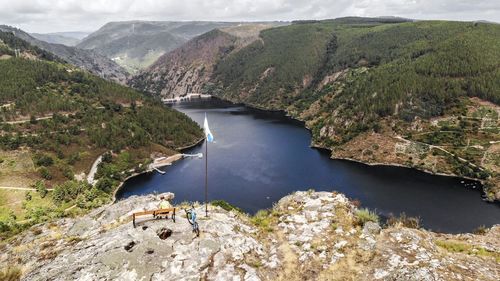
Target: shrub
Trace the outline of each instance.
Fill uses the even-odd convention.
[[[31,192],[30,193],[29,191],[25,193],[25,200],[27,201],[31,201],[32,197]]]
[[[489,228],[487,228],[483,225],[480,226],[473,230],[473,233],[477,235],[485,235],[487,233],[488,229]]]
[[[42,166],[46,167],[51,166],[54,162],[54,161],[51,156],[44,154],[40,154],[42,155],[37,155],[36,160],[35,162],[37,166]]]
[[[222,208],[227,211],[234,211],[238,212],[243,213],[243,210],[233,205],[232,205],[226,201],[222,200],[215,200],[210,202],[210,204],[214,206],[218,206]]]
[[[42,178],[46,179],[47,180],[51,180],[52,178],[52,176],[48,169],[45,167],[41,167],[39,170],[39,172]]]
[[[112,191],[113,189],[114,181],[111,179],[107,177],[104,177],[97,182],[96,187],[98,189],[104,192],[108,193]]]
[[[270,226],[271,222],[271,218],[270,213],[268,210],[260,210],[252,217],[251,218],[251,222],[255,225],[259,227],[268,232],[272,232],[273,228]]]
[[[52,197],[53,201],[57,204],[59,204],[63,202],[68,202],[77,198],[80,193],[81,193],[88,188],[87,187],[84,182],[71,181],[67,181],[61,185],[57,185],[54,189],[52,193]]]
[[[0,271],[0,280],[9,281],[16,281],[21,279],[21,270],[17,267],[10,267],[3,271]]]
[[[103,154],[102,158],[102,162],[109,163],[111,163],[112,159],[112,154],[109,152],[107,152]]]
[[[363,209],[357,209],[355,212],[356,220],[356,224],[362,226],[367,222],[371,221],[372,222],[378,223],[379,221],[379,217],[376,213],[375,211],[370,211],[370,210],[366,208],[361,208]]]
[[[41,198],[45,198],[46,194],[47,196],[48,191],[43,181],[38,181],[35,183],[35,187]]]
[[[417,229],[420,228],[420,218],[418,217],[412,217],[408,216],[404,213],[403,213],[398,217],[394,216],[390,216],[387,220],[386,225],[389,226],[402,226],[404,227]]]

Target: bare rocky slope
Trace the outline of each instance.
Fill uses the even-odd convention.
[[[105,79],[123,83],[126,79],[128,74],[123,68],[108,58],[91,50],[86,50],[74,47],[58,44],[49,43],[35,38],[22,30],[8,26],[0,25],[0,31],[8,32],[12,32],[19,38],[28,42],[33,45],[38,47],[55,55],[73,65],[86,70]]]
[[[258,39],[258,35],[260,31],[274,26],[278,23],[265,23],[261,24],[249,24],[227,27],[213,30],[190,40],[178,48],[161,56],[153,65],[139,72],[128,80],[128,84],[135,88],[145,91],[158,94],[163,98],[171,98],[185,95],[189,93],[197,93],[206,92],[205,88],[210,81],[216,63],[232,53],[237,51]]]
[[[205,219],[203,205],[197,208],[201,233],[200,238],[194,236],[183,212],[177,213],[177,221],[145,219],[134,229],[129,218],[132,212],[155,208],[158,203],[155,196],[131,197],[112,205],[102,207],[81,218],[60,220],[36,226],[1,245],[0,266],[22,276],[22,280],[406,280],[500,280],[500,226],[495,226],[481,234],[465,234],[453,235],[434,233],[421,229],[407,228],[398,223],[382,228],[378,223],[361,219],[360,210],[343,195],[338,193],[309,191],[295,193],[281,199],[272,210],[249,217],[233,210],[228,211],[216,206],[209,206],[209,217]],[[163,240],[157,234],[164,227],[172,230],[171,236]]]

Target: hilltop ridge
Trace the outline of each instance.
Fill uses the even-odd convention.
[[[382,228],[375,215],[369,214],[339,193],[307,191],[294,193],[281,199],[272,210],[260,212],[251,217],[240,213],[228,204],[209,205],[209,218],[203,217],[204,205],[196,208],[201,231],[200,237],[195,237],[181,209],[187,205],[180,205],[175,221],[143,218],[134,229],[129,217],[133,212],[155,208],[158,203],[156,195],[134,196],[111,205],[102,207],[81,218],[59,220],[36,226],[11,240],[8,245],[1,245],[0,266],[10,268],[11,274],[20,274],[23,280],[85,280],[108,279],[133,280],[385,280],[498,280],[500,272],[500,247],[498,239],[500,225],[476,234],[446,235],[418,229],[418,223],[409,219],[395,221]],[[165,240],[158,237],[165,227],[173,231]]]

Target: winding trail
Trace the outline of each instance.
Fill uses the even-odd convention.
[[[91,168],[87,177],[87,182],[92,185],[94,185],[94,178],[98,168],[98,166],[102,161],[102,159],[103,155],[100,155],[94,162]]]

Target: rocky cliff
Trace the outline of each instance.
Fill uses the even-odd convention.
[[[197,207],[201,236],[196,238],[182,211],[177,213],[177,221],[147,219],[139,222],[137,228],[133,228],[130,218],[131,212],[155,208],[158,203],[155,196],[133,197],[96,210],[81,218],[65,219],[46,224],[36,226],[1,246],[0,266],[10,269],[11,274],[22,274],[22,280],[500,280],[500,226],[496,226],[479,234],[452,235],[435,233],[420,229],[408,228],[398,222],[383,228],[376,222],[362,219],[361,211],[341,193],[311,192],[297,192],[280,200],[273,209],[250,217],[233,210],[228,211],[216,206],[209,206],[209,218],[204,217],[203,206]],[[157,234],[163,227],[172,230],[171,236],[161,240]]]
[[[159,94],[164,98],[180,96],[190,93],[199,93],[204,85],[209,79],[213,71],[213,66],[218,59],[226,55],[233,49],[236,42],[236,37],[219,30],[214,30],[208,33],[191,40],[181,47],[159,58],[152,66],[133,77],[128,84],[135,88]]]
[[[129,80],[128,84],[137,89],[157,94],[164,98],[171,98],[185,95],[189,93],[199,93],[204,91],[213,74],[215,64],[230,54],[257,40],[260,31],[277,25],[279,23],[266,23],[256,24],[245,24],[237,26],[231,26],[213,30],[202,35],[195,37],[180,47],[162,56],[153,64],[149,67],[138,73]]]

